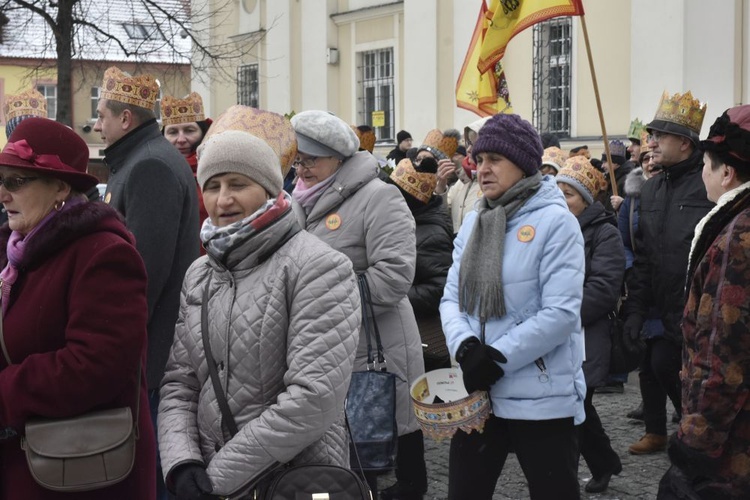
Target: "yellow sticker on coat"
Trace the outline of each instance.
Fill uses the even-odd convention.
[[[519,241],[525,243],[529,242],[533,240],[535,236],[535,230],[533,226],[528,225],[524,225],[519,229],[517,233],[517,237]]]

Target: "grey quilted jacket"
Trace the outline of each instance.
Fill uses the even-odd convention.
[[[398,189],[377,179],[377,160],[367,151],[357,152],[341,166],[334,181],[320,197],[307,216],[299,205],[295,205],[295,211],[307,230],[350,258],[357,274],[365,274],[369,282],[377,322],[384,346],[388,370],[397,374],[397,419],[399,436],[419,430],[409,394],[410,383],[424,373],[424,363],[418,327],[407,295],[414,278],[416,261],[415,221]],[[366,370],[366,342],[362,331],[354,370]]]
[[[173,344],[162,385],[158,422],[161,461],[168,485],[175,467],[187,463],[205,464],[216,495],[226,495],[239,490],[275,462],[348,464],[348,438],[343,423],[343,409],[357,345],[361,317],[358,291],[350,260],[301,229],[291,211],[231,252],[222,264],[209,255],[199,258],[188,270],[182,290],[180,311]],[[221,428],[221,415],[208,371],[201,336],[201,305],[205,286],[209,279],[208,324],[211,346],[229,404],[240,432],[232,438]]]

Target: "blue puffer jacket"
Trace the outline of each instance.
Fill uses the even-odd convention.
[[[538,192],[531,197],[508,223],[506,232],[502,278],[506,309],[506,316],[489,320],[486,325],[486,342],[504,354],[508,361],[502,365],[506,375],[490,388],[494,414],[502,418],[526,420],[539,420],[574,417],[576,425],[584,421],[583,401],[586,389],[582,366],[584,348],[580,316],[585,267],[584,243],[578,221],[569,211],[553,177],[545,177]],[[454,357],[461,342],[471,336],[481,337],[480,318],[458,311],[458,280],[462,254],[473,229],[478,212],[473,212],[466,218],[454,243],[453,264],[450,270],[440,308],[443,327],[450,352]]]

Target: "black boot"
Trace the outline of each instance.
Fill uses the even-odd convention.
[[[397,482],[390,487],[383,490],[380,494],[380,500],[422,500],[427,490],[427,479],[426,466],[424,458],[424,444],[422,431],[420,430],[399,437],[398,442],[397,466],[396,473]]]

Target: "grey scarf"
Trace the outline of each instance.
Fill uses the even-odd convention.
[[[470,314],[477,313],[482,323],[489,318],[498,318],[504,316],[506,312],[504,300],[502,278],[502,268],[507,221],[512,219],[521,207],[541,186],[542,176],[538,171],[534,176],[523,178],[496,200],[490,200],[484,197],[479,200],[477,219],[468,242],[461,258],[461,265],[459,273],[459,309]]]

